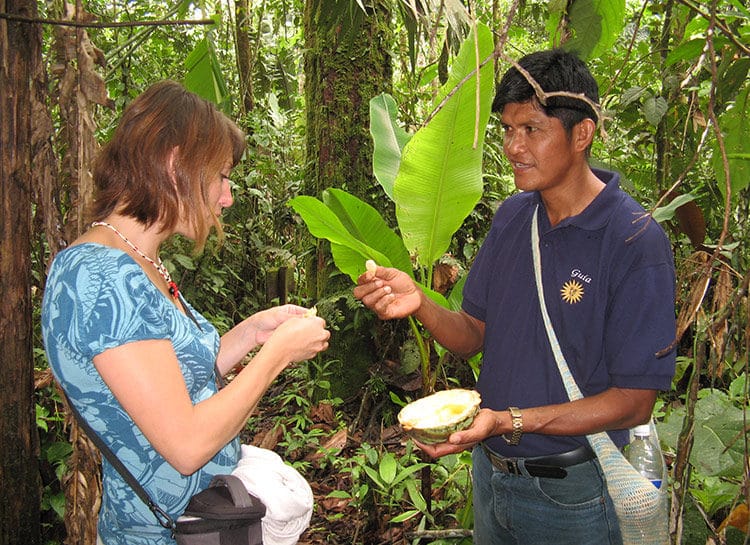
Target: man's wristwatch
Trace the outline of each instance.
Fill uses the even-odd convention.
[[[509,445],[518,445],[523,433],[523,428],[522,413],[518,407],[510,407],[506,410],[510,413],[512,421],[512,433],[509,439],[504,433],[502,436]]]

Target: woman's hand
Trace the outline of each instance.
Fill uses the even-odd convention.
[[[298,317],[303,317],[308,313],[309,309],[296,305],[288,304],[270,308],[266,310],[255,313],[250,319],[252,326],[255,330],[255,343],[259,345],[265,343],[275,331],[277,327],[291,318]]]
[[[325,328],[326,324],[325,320],[320,317],[294,313],[290,315],[272,330],[264,329],[265,342],[262,351],[272,351],[280,355],[280,360],[286,363],[298,362],[310,359],[319,353],[327,349],[330,336],[330,332]]]

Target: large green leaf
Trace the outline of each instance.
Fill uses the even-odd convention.
[[[671,220],[679,207],[695,200],[695,196],[691,194],[684,194],[686,195],[681,195],[675,198],[665,206],[659,207],[652,214],[653,219],[660,223]]]
[[[384,266],[394,266],[412,275],[413,273],[408,253],[401,240],[386,224],[375,209],[357,198],[341,190],[329,189],[324,194],[325,203],[313,197],[307,196],[297,196],[288,203],[302,218],[313,236],[331,241],[332,254],[337,267],[355,281],[357,277],[365,271],[365,260],[372,259]]]
[[[402,239],[390,228],[377,210],[362,200],[342,190],[334,188],[330,188],[323,193],[323,201],[338,218],[342,224],[353,237],[378,254],[386,257],[387,261],[379,260],[374,253],[367,257],[373,259],[379,264],[395,267],[413,276],[413,269],[410,256],[403,243]],[[355,248],[344,248],[339,249],[334,255],[337,266],[346,273],[349,267],[343,267],[341,260],[346,259],[356,259],[358,253]],[[355,277],[364,272],[364,262],[360,259],[352,264],[356,273]],[[347,250],[355,254],[355,257],[348,257],[344,255]]]
[[[210,43],[206,38],[197,43],[194,49],[188,56],[185,62],[187,72],[184,81],[186,89],[206,99],[215,103],[226,113],[230,110],[229,96],[224,78],[222,74],[219,61]]]
[[[680,61],[690,61],[700,56],[706,46],[706,40],[701,38],[702,39],[691,39],[680,44],[669,52],[665,60],[665,66],[671,66]]]
[[[387,195],[393,200],[393,185],[399,169],[402,150],[411,137],[398,123],[396,102],[390,95],[383,93],[370,100],[370,131],[374,142],[373,159],[373,171],[376,178],[384,189]]]
[[[694,442],[689,461],[704,476],[719,476],[738,477],[742,475],[744,456],[744,442],[742,438],[744,411],[731,402],[726,394],[717,390],[702,390],[695,408]],[[657,425],[660,441],[675,450],[685,416],[685,409],[682,407],[671,411],[663,422]]]
[[[738,94],[748,82],[748,73],[750,70],[750,58],[738,58],[740,59],[725,60],[721,63],[720,70],[719,79],[716,91],[716,103],[722,107],[729,104],[736,99]]]
[[[452,68],[450,76],[434,104],[442,106],[429,123],[418,130],[404,148],[399,171],[394,184],[397,220],[406,246],[422,266],[429,267],[447,250],[453,235],[480,199],[482,192],[482,151],[485,131],[489,116],[494,84],[492,63],[488,63],[480,70],[479,87],[479,106],[477,102],[477,76],[473,75],[459,87],[460,83],[478,64],[473,33],[464,42]],[[486,58],[493,50],[492,35],[486,26],[478,25],[478,60]],[[444,103],[443,98],[454,92]],[[475,147],[475,127],[478,132]]]
[[[576,51],[581,58],[586,59],[598,56],[605,52],[609,52],[623,29],[625,18],[625,0],[577,0],[570,5],[569,13],[570,25],[574,31],[573,37],[563,45],[567,50]]]
[[[346,229],[341,221],[331,209],[318,199],[310,196],[301,195],[294,198],[288,204],[303,218],[311,234],[315,237],[325,239],[337,244],[343,245],[358,251],[364,260],[368,259],[370,249],[357,239]],[[386,262],[385,256],[380,255],[379,260]]]
[[[668,105],[666,100],[662,97],[648,96],[643,103],[642,111],[644,116],[649,123],[655,127],[658,126],[661,120],[668,110]]]

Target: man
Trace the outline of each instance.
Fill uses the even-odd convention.
[[[589,167],[588,156],[597,125],[598,87],[588,68],[575,55],[557,49],[529,54],[518,63],[546,94],[566,92],[572,96],[546,96],[543,106],[524,73],[513,66],[499,82],[492,110],[499,113],[504,134],[503,148],[520,191],[500,205],[489,233],[468,274],[461,312],[452,312],[434,303],[401,271],[380,267],[361,276],[353,293],[384,320],[414,315],[442,346],[465,358],[483,351],[483,364],[477,384],[483,406],[469,429],[453,433],[445,444],[419,446],[434,458],[473,447],[475,543],[482,545],[509,544],[598,545],[621,542],[619,527],[598,461],[588,446],[585,434],[607,430],[618,447],[628,442],[628,428],[649,421],[658,390],[669,389],[674,370],[675,353],[660,354],[675,338],[673,261],[668,240],[656,222],[644,217],[644,210],[619,188],[619,174]],[[569,402],[544,326],[535,280],[531,241],[532,218],[537,208],[545,305],[568,366],[585,398]]]

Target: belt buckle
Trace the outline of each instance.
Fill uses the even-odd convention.
[[[491,460],[496,468],[502,472],[508,474],[512,474],[517,475],[520,473],[518,465],[517,460],[509,458],[504,458],[496,455],[492,452]]]
[[[516,475],[520,473],[517,461],[514,459],[504,458],[499,460],[500,464],[502,467],[501,471],[505,473]]]

